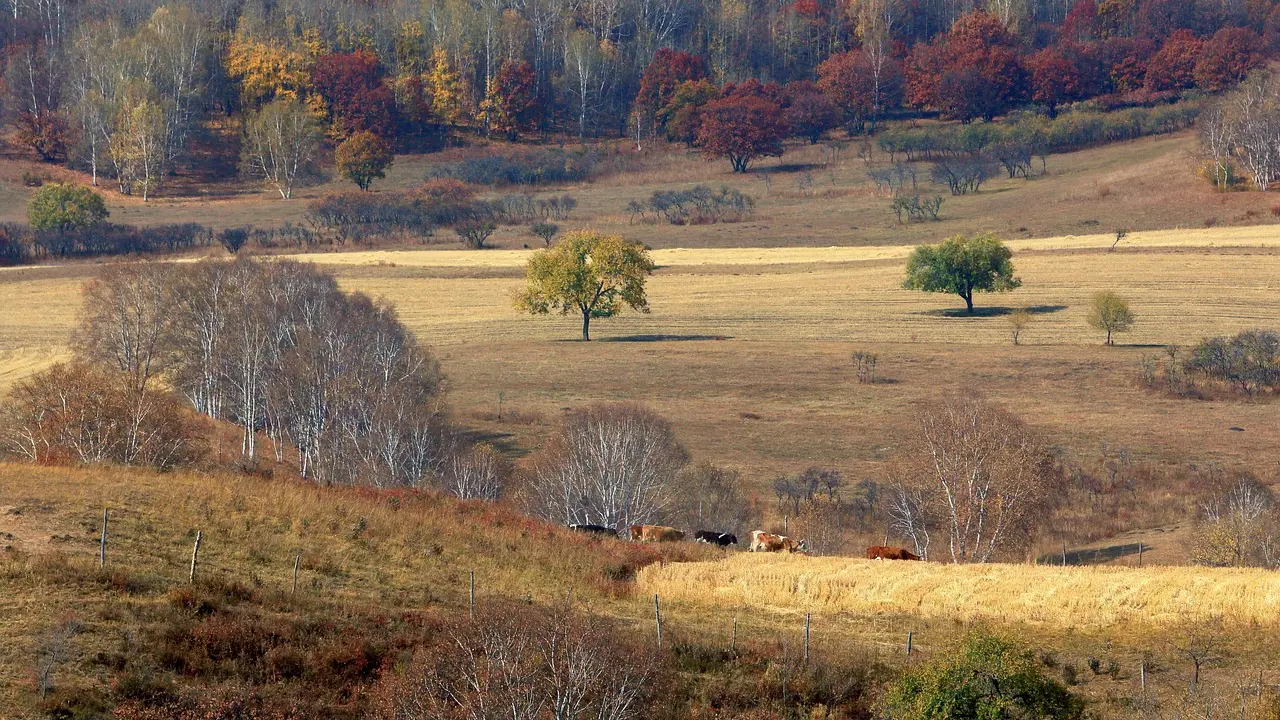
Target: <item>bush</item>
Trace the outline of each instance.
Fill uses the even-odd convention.
[[[199,247],[208,247],[213,241],[213,232],[195,223],[153,226],[142,228],[104,223],[89,228],[65,230],[55,229],[39,231],[22,224],[0,224],[0,264],[23,264],[47,259],[112,255],[169,253]]]
[[[712,224],[720,222],[739,222],[754,213],[754,199],[733,188],[722,186],[718,191],[704,185],[699,185],[687,190],[656,190],[647,201],[634,201],[627,206],[633,217],[637,215],[647,220],[647,213],[652,212],[674,225],[701,224]]]
[[[1185,363],[1185,369],[1190,372],[1197,372],[1207,379],[1224,384],[1235,391],[1248,396],[1254,395],[1261,391],[1273,392],[1280,388],[1280,333],[1264,330],[1249,330],[1230,337],[1218,337],[1204,340],[1192,349],[1190,356]]]
[[[496,230],[496,225],[493,221],[482,218],[472,218],[458,223],[453,228],[455,233],[472,249],[483,249],[487,240]]]
[[[69,184],[54,183],[41,186],[28,203],[28,223],[38,230],[77,230],[96,226],[106,220],[109,214],[102,196],[88,188]]]
[[[980,185],[995,174],[996,163],[984,156],[941,159],[931,167],[931,176],[934,182],[947,185],[953,195],[961,195],[978,192]]]
[[[903,220],[903,212],[907,213],[909,222],[922,221],[926,219],[937,220],[943,200],[941,196],[921,199],[920,195],[899,195],[894,198],[891,204],[891,208],[895,213],[900,224]]]
[[[450,178],[477,185],[503,186],[508,185],[535,185],[586,181],[595,175],[601,165],[602,158],[598,152],[587,150],[568,152],[558,149],[546,149],[506,155],[493,155],[444,164],[433,168],[428,174],[428,179]]]
[[[969,636],[957,653],[939,654],[935,660],[909,669],[890,689],[885,703],[892,717],[901,720],[941,720],[977,718],[1036,717],[1044,720],[1080,718],[1083,714],[1083,703],[1061,683],[1045,676],[1032,653],[998,637],[982,634]]]

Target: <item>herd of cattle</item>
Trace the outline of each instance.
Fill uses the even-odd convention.
[[[805,540],[796,540],[786,536],[769,533],[761,530],[753,530],[751,534],[750,552],[763,552],[808,553]],[[629,539],[638,542],[678,542],[685,539],[685,532],[672,527],[656,525],[633,525],[629,527]],[[866,549],[866,558],[878,560],[922,560],[919,556],[903,548],[888,546],[873,546]],[[725,547],[736,546],[739,540],[735,534],[705,530],[700,530],[694,533],[694,541]],[[616,537],[620,534],[612,528],[590,524],[570,524],[570,529],[577,531]]]

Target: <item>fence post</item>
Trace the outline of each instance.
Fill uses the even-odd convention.
[[[1138,551],[1138,566],[1141,568],[1143,565],[1143,559],[1144,545],[1140,540]]]
[[[660,610],[659,597],[655,592],[654,597],[655,618],[657,637],[657,645],[660,650],[662,647],[662,626]]]
[[[737,622],[736,614],[733,618],[731,641],[731,648],[730,646],[731,653],[736,651],[736,641],[738,621]],[[1261,672],[1260,674],[1259,687],[1261,687]]]
[[[189,583],[194,584],[195,580],[198,559],[198,555],[202,539],[202,531],[198,530],[196,536],[191,559],[189,578]]]
[[[469,614],[470,618],[474,619],[475,601],[475,570],[470,570],[469,587]]]
[[[809,660],[810,638],[810,624],[811,614],[807,611],[805,616],[804,653],[804,665],[807,666]]]
[[[1064,539],[1062,546],[1062,565],[1064,568],[1067,564],[1067,547]]]
[[[108,538],[108,511],[105,507],[103,513],[99,558],[99,567],[104,569]]]
[[[1143,696],[1143,701],[1145,704],[1146,698],[1146,684],[1145,661],[1140,664],[1140,679],[1141,689]]]
[[[909,657],[912,653],[913,649],[913,631],[909,631],[907,641],[906,649],[906,653]]]
[[[292,576],[292,583],[291,596],[297,595],[296,594],[298,575],[300,564],[300,552],[295,554],[295,561],[293,565]]]

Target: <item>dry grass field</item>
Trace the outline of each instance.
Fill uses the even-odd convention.
[[[1237,628],[1273,628],[1280,623],[1280,577],[1273,570],[1161,567],[1129,568],[998,564],[975,566],[781,555],[740,553],[724,560],[645,568],[637,579],[638,590],[658,594],[670,603],[688,603],[743,608],[761,608],[772,612],[862,616],[909,615],[925,619],[993,623],[1014,623],[1064,628],[1128,630],[1165,627],[1217,617]]]

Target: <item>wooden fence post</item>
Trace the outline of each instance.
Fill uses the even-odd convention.
[[[108,538],[108,510],[104,507],[100,542],[99,563],[99,567],[104,569]]]
[[[733,618],[731,641],[731,648],[730,646],[731,653],[736,651],[736,641],[738,621],[737,623],[736,614]],[[1259,687],[1261,687],[1261,673],[1260,675]]]
[[[659,597],[655,592],[654,599],[655,617],[657,637],[657,645],[660,650],[662,647],[662,626],[660,610]]]
[[[300,564],[300,551],[295,556],[295,561],[293,565],[292,576],[292,583],[291,596],[297,595],[296,594],[298,575]]]
[[[1140,540],[1138,550],[1138,566],[1141,568],[1143,565],[1143,561],[1144,545]]]
[[[913,649],[913,631],[909,631],[907,641],[906,649],[906,653],[909,657],[912,653]]]
[[[804,649],[804,665],[807,666],[809,660],[810,640],[810,622],[811,614],[806,611],[805,620]]]
[[[474,619],[475,601],[475,570],[470,570],[469,589],[469,614],[470,618]]]
[[[1141,689],[1143,696],[1143,701],[1145,704],[1146,696],[1146,683],[1145,660],[1140,665],[1140,679]]]
[[[196,536],[191,559],[189,578],[189,583],[194,584],[195,580],[198,559],[198,555],[202,539],[202,531],[198,530]]]
[[[1062,565],[1064,568],[1067,564],[1067,547],[1064,539],[1062,546]]]

